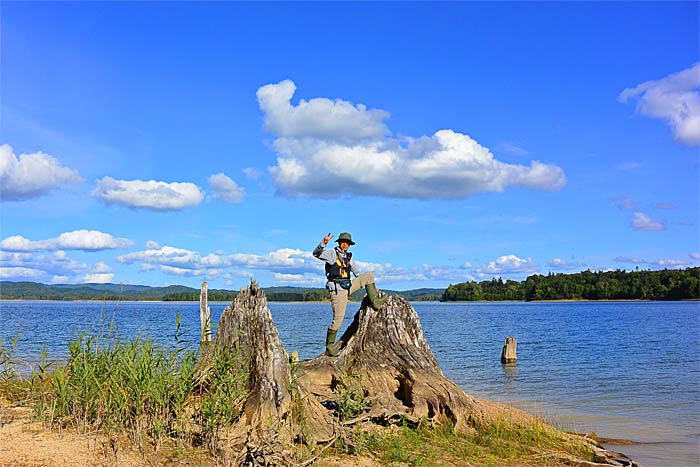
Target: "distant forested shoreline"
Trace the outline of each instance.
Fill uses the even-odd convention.
[[[117,284],[44,284],[33,282],[0,281],[0,299],[5,300],[105,301],[200,301],[200,289],[178,285],[163,287],[152,287],[139,285]],[[329,297],[326,288],[282,287],[263,288],[268,301],[282,301],[301,302],[328,301]],[[410,301],[440,301],[445,289],[423,288],[399,292],[383,290],[388,293],[400,295]],[[219,289],[208,289],[208,300],[212,302],[232,302],[239,292]],[[365,293],[361,290],[352,295],[352,299],[360,301]]]
[[[441,301],[533,301],[566,300],[700,300],[700,267],[695,267],[682,270],[675,270],[603,271],[593,272],[589,270],[571,274],[530,275],[525,281],[502,280],[500,277],[487,281],[478,282],[474,281],[449,285],[442,296]]]
[[[399,291],[381,289],[386,293],[399,295],[410,301],[537,301],[560,300],[700,300],[700,267],[681,270],[598,271],[594,272],[589,270],[571,274],[532,275],[523,281],[503,280],[499,277],[479,282],[474,281],[448,285],[447,289],[427,288]],[[119,301],[199,301],[200,290],[188,286],[173,285],[165,287],[119,284],[44,284],[33,282],[0,281],[0,300],[48,300],[67,301],[90,300]],[[269,301],[311,302],[329,300],[327,291],[323,288],[285,287],[269,287],[262,289]],[[238,295],[238,291],[208,289],[208,301],[231,302]],[[356,301],[362,299],[365,291],[359,290],[351,298]]]

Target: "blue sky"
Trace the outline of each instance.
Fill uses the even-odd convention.
[[[350,231],[357,244],[352,248],[362,269],[374,271],[380,287],[400,290],[499,277],[521,280],[531,274],[585,270],[682,268],[700,265],[700,96],[700,7],[698,2],[546,3],[333,3],[1,2],[0,207],[0,279],[52,283],[106,282],[154,285],[181,284],[196,287],[205,279],[214,288],[239,289],[253,277],[262,285],[322,286],[322,265],[310,252],[325,234]]]

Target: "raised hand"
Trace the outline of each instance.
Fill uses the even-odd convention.
[[[322,243],[324,246],[328,244],[328,242],[332,239],[334,235],[333,234],[329,232],[327,236],[326,236],[322,239]]]

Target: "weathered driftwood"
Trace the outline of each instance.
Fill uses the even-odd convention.
[[[452,423],[457,431],[469,432],[484,423],[504,417],[514,423],[533,421],[533,416],[519,410],[472,397],[444,376],[424,336],[418,315],[408,302],[397,296],[390,296],[380,310],[373,310],[365,299],[356,314],[352,323],[337,344],[339,357],[330,357],[322,354],[313,359],[301,362],[291,361],[283,346],[269,310],[265,296],[253,280],[223,312],[213,346],[225,346],[236,350],[241,354],[242,369],[249,372],[249,394],[243,415],[228,438],[232,448],[242,448],[236,464],[251,465],[285,465],[283,451],[293,441],[314,444],[332,440],[340,435],[344,426],[358,422],[386,424],[399,420],[430,423],[438,420]],[[358,386],[367,408],[354,419],[341,418],[339,410],[343,380],[351,377]],[[567,459],[568,465],[576,465],[575,460]]]

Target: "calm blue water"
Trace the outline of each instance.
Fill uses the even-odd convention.
[[[582,432],[594,431],[605,437],[634,439],[648,444],[610,448],[624,452],[648,467],[700,467],[700,302],[513,303],[418,303],[413,304],[420,317],[427,338],[445,374],[472,395],[508,403],[554,419],[565,428]],[[173,344],[176,314],[180,313],[187,338],[196,343],[199,333],[199,303],[179,303],[8,302],[0,302],[0,340],[6,346],[17,335],[16,355],[30,367],[45,347],[52,359],[66,358],[66,341],[86,329],[98,329],[113,318],[122,339],[148,335],[161,342]],[[269,303],[270,308],[288,352],[298,350],[301,358],[311,358],[322,352],[326,329],[331,317],[329,303]],[[503,342],[510,334],[518,339],[518,363],[513,366],[501,366],[500,354]],[[211,303],[212,320],[216,322],[227,303]],[[345,327],[351,322],[354,306],[350,303]]]

